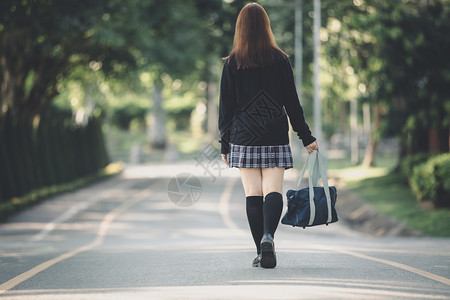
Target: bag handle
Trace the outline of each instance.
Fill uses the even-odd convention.
[[[310,212],[310,219],[308,225],[312,225],[314,221],[315,217],[316,207],[315,209],[314,196],[314,188],[312,176],[313,176],[313,169],[316,162],[316,157],[318,156],[313,154],[311,157],[313,158],[308,160],[308,174],[309,192]]]
[[[322,179],[322,180],[327,201],[328,215],[327,223],[330,223],[332,220],[332,209],[330,192],[328,182],[327,172],[323,158],[318,149],[317,151],[319,164],[319,172]]]
[[[318,166],[318,175],[322,180],[324,187],[325,195],[327,200],[328,216],[327,223],[331,223],[332,219],[331,199],[328,182],[327,172],[324,161],[322,155],[318,149],[309,154],[306,160],[302,169],[300,178],[296,187],[299,188],[304,176],[307,166],[308,168],[308,182],[309,190],[310,212],[310,219],[308,225],[312,225],[314,221],[315,213],[314,195],[313,172],[316,162]],[[315,182],[317,183],[317,179]]]
[[[308,163],[310,158],[310,154],[308,154],[308,155],[305,162],[300,174],[301,174],[299,180],[297,184],[297,189],[301,188],[300,187],[300,185],[304,177],[304,176],[306,169],[307,165],[308,167]]]
[[[297,184],[297,189],[299,189],[302,181],[304,177],[306,170],[307,167],[311,168],[312,172],[308,177],[309,180],[312,180],[313,184],[313,186],[317,185],[318,179],[319,177],[320,179],[319,167],[315,168],[319,161],[315,159],[317,153],[314,152],[313,152],[309,154],[308,155],[304,164],[301,171],[298,183]],[[314,157],[315,161],[310,165],[312,166],[309,165],[310,157]]]

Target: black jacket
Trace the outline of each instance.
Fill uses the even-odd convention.
[[[303,110],[299,102],[295,86],[292,69],[289,58],[279,60],[270,66],[238,70],[233,59],[228,59],[224,64],[221,82],[219,112],[219,127],[221,138],[221,153],[226,155],[229,151],[229,143],[240,145],[284,145],[289,144],[287,115],[293,128],[305,146],[315,141],[305,120]]]

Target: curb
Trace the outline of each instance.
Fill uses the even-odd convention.
[[[403,223],[390,216],[378,212],[372,205],[367,202],[355,192],[350,189],[346,188],[345,184],[334,177],[332,181],[338,190],[338,200],[336,203],[336,209],[341,220],[347,224],[354,230],[362,232],[376,237],[385,236],[396,237],[400,236],[409,237],[413,237],[424,236],[419,231],[409,228]]]

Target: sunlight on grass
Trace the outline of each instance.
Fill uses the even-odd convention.
[[[104,172],[105,175],[112,175],[120,173],[123,169],[124,167],[122,162],[112,162],[105,167]]]
[[[369,178],[384,176],[389,173],[389,168],[368,168],[360,166],[356,166],[358,167],[353,167],[341,169],[329,169],[329,175],[338,177],[346,182],[351,182],[363,180]]]

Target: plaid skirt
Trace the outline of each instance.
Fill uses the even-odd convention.
[[[293,167],[293,162],[291,150],[289,144],[285,145],[267,146],[247,146],[230,144],[230,150],[228,159],[229,161],[229,167],[246,168],[261,168],[284,167],[288,169]]]

